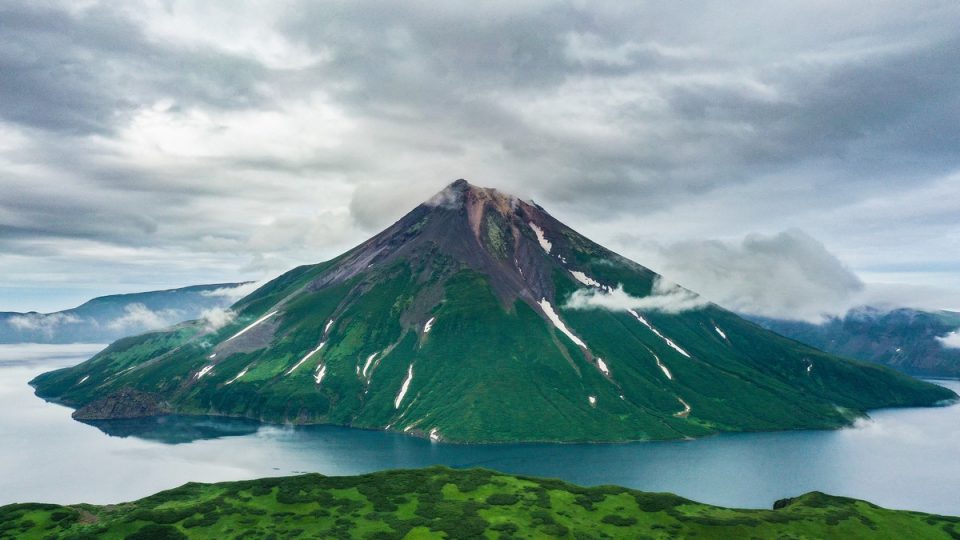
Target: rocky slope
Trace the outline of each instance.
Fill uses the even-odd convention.
[[[940,339],[960,329],[960,314],[946,311],[930,312],[908,309],[881,310],[875,308],[865,307],[851,311],[843,317],[832,317],[820,324],[768,318],[750,318],[765,328],[830,353],[885,365],[906,373],[917,376],[954,378],[960,376],[960,349],[947,347]]]

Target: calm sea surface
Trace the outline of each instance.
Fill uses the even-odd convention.
[[[99,350],[101,346],[0,345],[0,504],[25,501],[111,503],[134,499],[190,481],[210,482],[313,472],[339,476],[387,469],[443,464],[455,467],[487,467],[512,473],[560,478],[583,485],[618,484],[643,490],[673,492],[701,502],[738,507],[769,507],[777,499],[814,490],[866,499],[885,507],[960,515],[960,406],[874,411],[870,420],[844,430],[724,435],[695,441],[587,445],[442,445],[395,434],[330,427],[292,428],[206,418],[167,418],[88,425],[70,419],[71,409],[37,399],[26,382],[41,372],[78,363]],[[958,392],[958,381],[937,381]]]

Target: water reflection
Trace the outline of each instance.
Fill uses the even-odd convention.
[[[204,439],[215,439],[223,437],[249,435],[257,432],[261,426],[259,422],[247,419],[200,416],[186,416],[167,415],[141,419],[85,420],[81,422],[95,427],[110,437],[132,437],[169,444],[182,444]]]

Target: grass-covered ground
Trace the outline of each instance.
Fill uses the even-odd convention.
[[[214,484],[190,484],[129,503],[105,506],[79,505],[19,504],[0,507],[0,538],[34,539],[55,538],[119,538],[142,539],[211,538],[617,538],[889,538],[893,539],[960,538],[960,518],[883,509],[863,501],[814,493],[779,502],[773,510],[736,510],[700,504],[669,494],[645,493],[620,487],[583,488],[560,481],[512,476],[482,469],[460,470],[438,467],[425,469],[393,471],[350,477],[325,477],[317,474]]]

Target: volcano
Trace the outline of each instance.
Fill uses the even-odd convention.
[[[295,424],[331,424],[403,432],[432,439],[461,442],[551,441],[614,441],[689,438],[718,432],[841,427],[876,407],[927,406],[956,398],[952,391],[901,375],[887,368],[835,357],[757,326],[578,234],[534,203],[458,180],[379,234],[331,261],[292,269],[233,305],[233,322],[218,328],[204,319],[118,341],[81,365],[44,374],[32,381],[38,395],[77,407],[75,418],[89,420],[173,413],[235,416]]]

